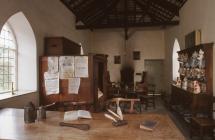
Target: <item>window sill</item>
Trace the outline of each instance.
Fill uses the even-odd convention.
[[[3,100],[16,97],[19,96],[26,95],[27,94],[34,93],[37,91],[26,90],[24,91],[16,91],[14,95],[13,96],[11,92],[5,93],[0,94],[0,100]]]

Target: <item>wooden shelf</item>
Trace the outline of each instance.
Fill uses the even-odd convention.
[[[187,53],[191,52],[198,51],[201,49],[204,49],[208,47],[211,47],[215,44],[212,42],[210,43],[208,43],[202,44],[188,48],[177,52],[180,53]]]

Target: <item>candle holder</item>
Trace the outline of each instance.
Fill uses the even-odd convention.
[[[13,81],[12,83],[12,87],[11,92],[12,90],[12,95],[15,95],[13,84]]]

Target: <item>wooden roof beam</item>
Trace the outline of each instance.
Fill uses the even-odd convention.
[[[151,0],[149,1],[160,6],[174,14],[174,15],[179,16],[179,7],[165,0]]]
[[[89,15],[94,13],[99,7],[102,7],[103,3],[101,1],[97,0],[94,1],[87,5],[82,8],[82,10],[80,10],[77,14],[76,12],[76,17],[81,20]]]
[[[88,22],[89,26],[93,24],[95,24],[99,22],[105,18],[107,18],[105,17],[109,14],[108,13],[112,11],[119,1],[120,0],[113,0],[115,1],[111,1],[113,2],[111,3],[105,7],[104,7],[94,15],[90,18],[88,18],[87,24]]]
[[[168,21],[164,22],[153,22],[137,23],[128,23],[127,26],[128,28],[135,27],[154,27],[163,26],[161,27],[166,26],[174,26],[179,25],[179,21]],[[90,27],[94,29],[112,28],[124,28],[123,22],[122,24],[111,24],[99,25],[101,24],[97,25],[93,25],[95,26],[92,25]],[[89,26],[81,25],[76,25],[76,29],[81,29],[79,30],[83,29],[81,30],[85,29],[89,29]]]
[[[150,11],[150,3],[151,2],[147,1],[147,4],[144,4],[137,0],[134,1],[138,4],[136,5],[140,5],[138,6],[147,14],[153,19],[151,20],[155,20],[156,22],[157,19],[163,21],[167,20],[164,18],[166,17],[158,16],[155,14],[151,12]]]
[[[74,11],[79,11],[80,10],[82,6],[89,2],[89,0],[82,0],[78,5],[74,7]]]
[[[125,36],[125,40],[128,40],[128,3],[127,2],[129,1],[125,0],[124,1],[124,28]]]

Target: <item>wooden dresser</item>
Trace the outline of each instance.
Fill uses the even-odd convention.
[[[187,80],[187,88],[184,88],[183,81],[181,87],[179,84],[177,86],[173,84],[172,87],[171,101],[172,109],[175,111],[187,121],[185,122],[190,122],[190,118],[194,116],[197,116],[206,117],[211,115],[211,110],[212,104],[211,100],[213,96],[213,43],[205,43],[207,44],[202,44],[185,49],[178,52],[179,56],[179,60],[180,66],[179,72],[181,81],[182,81],[186,78]],[[198,58],[200,54],[200,52],[204,52],[204,58],[203,56],[204,64],[203,66],[198,63],[199,58],[197,60],[197,64],[193,63],[194,59],[194,58],[197,54]],[[197,82],[198,82],[200,86],[200,93],[194,93],[196,92],[194,84],[192,83]]]

